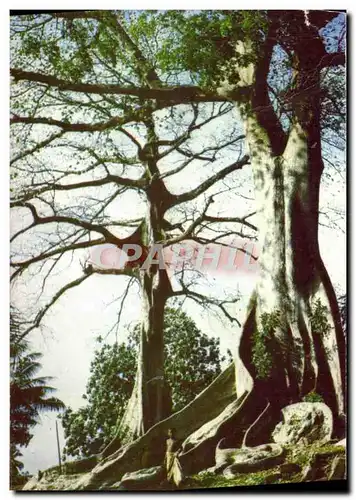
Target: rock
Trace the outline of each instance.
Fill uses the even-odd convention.
[[[225,473],[231,476],[240,473],[250,472],[268,469],[276,466],[282,463],[285,456],[285,452],[281,446],[273,443],[250,448],[228,449],[223,449],[218,446],[216,450],[216,465],[219,466],[225,465],[229,466],[224,471],[224,476],[227,477]]]
[[[328,445],[325,449],[321,448],[310,455],[310,462],[303,470],[301,480],[302,482],[309,481],[320,481],[330,479],[344,479],[346,472],[346,459],[342,450],[340,453],[340,448]]]
[[[323,403],[310,403],[304,402],[287,406],[282,411],[283,417],[283,421],[276,426],[272,434],[274,442],[285,446],[292,445],[307,445],[316,442],[323,444],[330,441],[332,432],[333,422],[332,413],[329,407]]]
[[[143,469],[133,472],[127,473],[124,475],[119,483],[119,488],[132,489],[138,489],[145,488],[156,485],[164,478],[164,470],[162,466],[150,467],[152,468]]]
[[[346,461],[345,457],[337,456],[339,457],[335,457],[331,464],[329,476],[328,474],[328,480],[339,480],[346,479]]]
[[[32,477],[31,477],[27,483],[23,486],[22,490],[24,491],[28,491],[35,490],[38,482],[40,482],[39,481],[38,477],[34,476]]]
[[[291,475],[298,474],[302,470],[301,466],[295,463],[285,463],[280,466],[280,470],[281,474],[286,475]]]

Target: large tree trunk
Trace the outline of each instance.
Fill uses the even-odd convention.
[[[184,459],[185,470],[187,470],[188,462],[193,464],[199,450],[200,439],[195,442],[189,440],[189,436],[193,437],[195,432],[203,429],[206,424],[219,420],[220,424],[215,427],[219,428],[235,414],[239,403],[236,399],[235,374],[234,365],[232,364],[223,372],[186,407],[150,428],[148,432],[133,442],[123,447],[114,449],[112,455],[105,455],[104,459],[89,473],[80,479],[75,489],[95,489],[104,488],[120,480],[124,473],[134,471],[144,467],[149,467],[163,463],[165,448],[165,440],[168,428],[174,428],[178,439],[185,440],[187,454]],[[209,463],[213,460],[210,455],[214,443],[209,448]],[[210,429],[210,436],[214,442],[214,429]],[[246,396],[247,392],[241,396],[241,401]]]
[[[305,147],[305,140],[296,127],[281,157],[274,157],[261,151],[253,164],[256,194],[260,204],[260,275],[247,312],[235,362],[235,377],[232,378],[231,367],[219,377],[184,409],[152,427],[145,435],[108,457],[78,483],[78,489],[105,487],[117,481],[125,472],[159,464],[163,458],[164,435],[170,426],[176,428],[178,437],[185,440],[180,460],[187,475],[214,465],[214,449],[221,438],[227,437],[226,445],[237,447],[258,445],[270,441],[272,429],[281,419],[281,408],[291,403],[300,401],[308,392],[317,391],[334,413],[334,436],[343,436],[344,426],[345,341],[339,320],[338,306],[330,280],[320,257],[317,236],[318,197],[321,168],[310,169],[311,158]],[[272,358],[271,370],[266,377],[260,378],[252,354],[255,332],[261,328],[261,314],[280,311],[281,324],[273,332],[266,346]],[[330,329],[328,333],[313,330],[309,314],[316,298],[326,307],[326,314]]]
[[[151,427],[168,416],[171,412],[169,389],[164,377],[164,340],[163,336],[164,316],[164,311],[166,296],[163,292],[164,286],[159,282],[166,279],[160,270],[152,274],[152,270],[141,272],[142,296],[142,315],[140,337],[140,347],[137,365],[137,370],[134,389],[121,423],[118,432],[121,443],[126,443],[134,440],[145,433]]]
[[[164,369],[164,310],[166,301],[170,294],[171,287],[168,275],[163,263],[163,255],[155,250],[155,244],[164,240],[164,195],[168,193],[158,175],[159,171],[155,162],[156,155],[150,150],[155,148],[156,137],[152,120],[147,122],[149,140],[145,148],[148,156],[147,165],[147,174],[150,178],[150,184],[147,190],[147,212],[145,220],[141,227],[141,240],[143,247],[143,257],[139,263],[141,268],[140,275],[142,306],[140,344],[135,385],[126,410],[118,429],[117,439],[110,443],[105,451],[105,456],[117,447],[117,443],[124,444],[131,442],[146,433],[150,427],[170,415],[172,408],[170,390],[165,378]]]
[[[318,201],[322,163],[317,151],[310,150],[309,141],[297,124],[290,134],[284,153],[280,156],[273,156],[260,145],[259,152],[252,160],[256,194],[259,205],[260,274],[252,300],[253,304],[244,326],[239,349],[239,356],[253,378],[253,393],[257,407],[264,407],[256,402],[261,398],[270,404],[270,410],[277,418],[281,407],[300,400],[309,392],[314,391],[321,395],[333,412],[337,429],[340,433],[344,410],[345,346],[335,294],[320,255],[318,243]],[[265,362],[252,353],[257,340],[256,332],[263,332],[263,314],[270,314],[278,311],[280,320],[274,331],[266,332],[265,349],[271,360],[271,366],[266,368],[267,373],[262,374],[259,365]],[[260,421],[251,429],[244,442],[251,445],[262,443],[275,423],[264,418],[264,426]],[[317,299],[324,308],[319,308],[326,331],[319,331],[312,317],[316,309]],[[250,419],[252,425],[256,416],[253,412]],[[236,381],[238,389],[239,378],[237,373]]]
[[[313,27],[306,25],[301,13],[292,13],[289,23],[300,30],[293,42],[294,71],[291,102],[293,114],[292,123],[288,133],[284,132],[269,99],[267,79],[274,45],[279,32],[280,21],[277,14],[277,22],[272,22],[260,60],[238,68],[238,85],[250,86],[252,90],[249,103],[238,103],[238,108],[244,120],[253,173],[257,208],[259,215],[260,272],[249,313],[244,325],[238,355],[253,379],[250,396],[255,402],[255,408],[268,408],[262,419],[258,418],[260,411],[242,407],[239,417],[250,421],[249,433],[242,432],[234,439],[241,444],[259,444],[268,438],[272,427],[279,417],[279,411],[284,405],[298,401],[311,391],[318,392],[332,410],[335,421],[335,433],[342,434],[344,425],[345,369],[345,340],[342,330],[335,294],[320,255],[318,241],[318,216],[320,183],[323,167],[321,150],[320,95],[320,77],[318,68],[325,53],[324,46]],[[240,56],[250,53],[252,44],[237,42],[236,51]],[[272,329],[264,327],[267,319],[277,312],[279,320]],[[236,382],[239,396],[239,373]],[[222,85],[221,92],[226,92],[226,85]],[[259,358],[255,348],[259,346]]]

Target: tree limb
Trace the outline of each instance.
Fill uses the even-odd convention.
[[[218,217],[206,215],[204,216],[204,220],[208,222],[217,223],[240,223],[256,231],[259,229],[254,225],[246,220],[249,216],[250,217],[256,213],[257,212],[253,212],[253,213],[241,218],[237,217]]]
[[[25,71],[15,68],[10,68],[10,75],[17,81],[26,80],[45,84],[63,91],[70,91],[83,93],[106,94],[127,95],[137,97],[142,100],[147,99],[155,99],[167,102],[167,105],[177,104],[189,102],[209,102],[213,101],[220,102],[224,102],[228,100],[227,98],[215,93],[202,91],[199,87],[186,85],[176,87],[150,88],[146,87],[124,86],[109,84],[97,84],[75,83],[60,79],[52,75],[46,75],[41,73]],[[235,95],[231,99],[244,95],[248,91],[244,88],[236,90]]]
[[[36,225],[40,225],[54,223],[65,223],[80,227],[89,231],[97,232],[105,238],[105,242],[115,244],[119,249],[125,244],[141,243],[141,238],[139,228],[129,236],[125,238],[118,238],[107,229],[104,226],[95,224],[89,222],[75,217],[54,215],[53,216],[43,217],[39,216],[37,210],[33,204],[26,202],[19,202],[12,205],[18,207],[24,207],[30,210]]]
[[[11,262],[10,265],[18,268],[11,277],[11,281],[20,273],[24,271],[28,267],[33,264],[54,256],[59,254],[63,254],[69,251],[73,251],[79,249],[83,249],[102,244],[106,242],[105,238],[101,238],[93,240],[78,243],[74,243],[64,247],[62,246],[48,252],[41,253],[41,254],[24,261],[20,262]]]
[[[114,117],[106,122],[100,122],[92,124],[86,123],[70,123],[63,121],[53,119],[44,117],[33,117],[19,116],[13,114],[12,118],[10,119],[10,123],[13,124],[21,123],[28,124],[43,124],[52,126],[56,126],[60,128],[66,132],[86,132],[103,131],[112,128],[120,126],[129,122],[127,117]],[[135,116],[129,117],[129,121],[135,121]]]
[[[241,323],[226,310],[225,304],[231,304],[235,303],[239,300],[238,298],[229,300],[220,301],[216,299],[211,298],[197,292],[190,290],[181,282],[182,290],[172,292],[172,297],[181,296],[183,295],[190,298],[196,302],[200,305],[204,307],[205,304],[209,304],[218,308],[222,311],[224,315],[228,318],[231,323],[236,322],[240,327]]]
[[[56,139],[61,137],[65,131],[61,131],[61,132],[53,134],[48,138],[44,140],[37,144],[32,148],[24,151],[15,156],[10,162],[10,166],[11,165],[17,161],[37,151],[38,151],[52,142]]]
[[[22,199],[15,200],[9,205],[12,207],[19,206],[23,206],[23,203],[43,193],[50,191],[65,191],[90,187],[96,187],[105,185],[111,183],[136,188],[143,188],[146,183],[145,179],[131,179],[109,174],[106,177],[99,179],[70,184],[57,184],[59,183],[47,184],[42,188],[26,192]]]
[[[224,168],[192,190],[183,194],[175,196],[171,206],[172,206],[188,201],[192,200],[204,192],[215,183],[234,171],[242,169],[245,165],[249,164],[249,156],[245,155],[242,159]]]

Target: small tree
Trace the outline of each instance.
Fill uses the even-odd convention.
[[[136,369],[140,327],[136,325],[131,332],[126,343],[109,345],[104,343],[95,353],[94,359],[91,364],[91,373],[84,398],[89,403],[75,412],[69,408],[64,413],[62,421],[66,439],[65,453],[74,456],[89,456],[96,453],[117,435],[117,425],[121,420],[134,386]],[[221,372],[221,363],[226,359],[220,355],[218,338],[210,338],[199,330],[193,320],[185,312],[169,307],[165,312],[164,330],[165,344],[165,374],[171,389],[173,412],[179,411],[207,386]]]

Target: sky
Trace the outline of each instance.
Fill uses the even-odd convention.
[[[43,327],[32,332],[30,338],[34,350],[40,350],[43,354],[41,375],[56,377],[52,384],[58,389],[56,395],[67,405],[77,410],[84,402],[82,397],[89,374],[90,362],[97,344],[96,339],[99,335],[104,336],[115,322],[118,308],[117,302],[113,302],[124,290],[124,280],[119,276],[97,276],[89,279],[78,288],[73,289],[57,303],[45,318]],[[27,449],[23,451],[25,469],[32,473],[49,467],[57,463],[57,454],[55,428],[56,414],[44,413],[41,418],[41,422],[34,430],[34,437]],[[321,226],[319,238],[321,253],[334,285],[341,294],[346,288],[346,235],[341,231]],[[212,315],[204,313],[194,304],[185,303],[186,312],[190,314],[204,333],[220,337],[222,350],[229,348],[234,353],[239,332],[238,326],[220,322]],[[240,272],[231,276],[225,274],[217,276],[211,290],[216,293],[226,290],[241,294],[241,299],[234,308],[234,313],[240,320],[257,278],[256,274]],[[35,302],[40,284],[40,276],[34,276],[31,280],[25,279],[12,292],[12,300],[21,307]],[[324,183],[321,195],[321,205],[335,207],[341,211],[345,210],[346,194],[344,181],[340,179],[341,190],[337,193],[333,184]],[[174,179],[168,187],[175,192],[189,189],[197,184],[207,174],[193,165],[190,169]],[[230,197],[224,195],[219,207],[223,213],[243,216],[248,213],[254,201],[234,195]],[[81,272],[79,258],[72,262],[68,260],[58,275],[52,279],[44,297],[48,299],[50,293]],[[119,333],[119,340],[125,338],[127,329],[125,326],[139,319],[139,300],[133,291],[126,303]],[[138,200],[125,198],[117,208],[120,212],[120,216],[128,217],[136,215],[139,208]],[[237,181],[242,184],[235,192],[252,198],[250,173],[244,170]],[[16,231],[29,221],[23,211],[17,211],[11,220],[11,231]],[[214,134],[219,127],[215,124],[205,133]],[[59,424],[61,446],[65,445],[62,429]],[[221,128],[228,127],[228,118],[224,118]],[[209,139],[199,136],[199,141],[203,142]],[[108,341],[115,341],[112,333]],[[56,162],[59,158],[53,157],[51,161]]]

